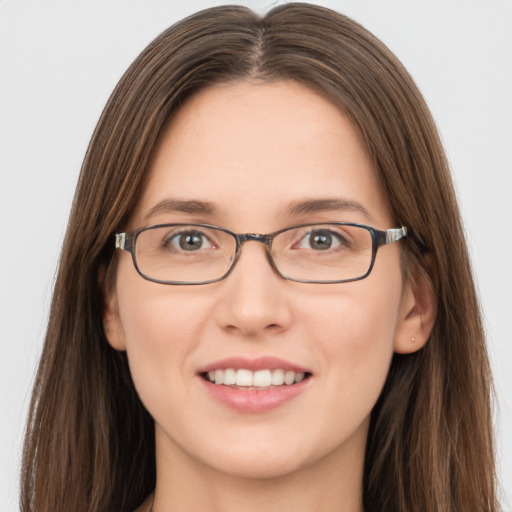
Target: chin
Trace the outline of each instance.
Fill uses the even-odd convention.
[[[221,465],[217,464],[212,468],[220,473],[232,478],[238,478],[250,480],[267,480],[283,478],[294,474],[307,465],[305,462],[301,463],[295,460],[283,460],[275,461],[276,457],[269,459],[262,456],[258,456],[243,460],[238,457],[233,460],[223,460]]]
[[[296,474],[312,466],[317,462],[324,459],[332,450],[331,446],[320,447],[317,443],[311,443],[308,450],[308,442],[303,436],[295,438],[289,433],[287,435],[281,432],[279,436],[262,439],[255,436],[249,436],[241,440],[225,440],[215,448],[211,446],[207,449],[201,450],[199,460],[203,464],[208,466],[218,473],[234,478],[261,480],[278,479]]]

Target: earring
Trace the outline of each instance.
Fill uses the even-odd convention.
[[[412,337],[411,340],[412,343],[416,343],[414,342],[416,341],[414,337]]]

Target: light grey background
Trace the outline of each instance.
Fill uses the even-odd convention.
[[[220,3],[212,0],[165,1],[161,0],[0,0],[0,412],[0,512],[14,512],[17,508],[19,456],[31,385],[45,330],[56,265],[79,168],[93,127],[111,90],[127,66],[152,38],[178,19],[197,10]],[[328,0],[313,2],[332,7],[358,20],[382,39],[402,60],[421,88],[437,121],[450,158],[465,223],[485,316],[498,397],[497,424],[502,483],[510,505],[512,494],[512,342],[511,338],[512,190],[512,0]],[[284,2],[263,0],[241,2],[260,11]]]

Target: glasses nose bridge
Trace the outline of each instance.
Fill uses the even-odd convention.
[[[233,267],[238,261],[241,255],[242,247],[246,242],[250,242],[252,241],[261,243],[265,245],[266,253],[268,261],[273,269],[275,270],[275,264],[272,257],[271,250],[271,246],[274,236],[266,234],[250,233],[246,233],[244,234],[233,234],[236,240],[237,244],[237,248],[235,257],[233,263]]]
[[[245,242],[249,241],[253,241],[263,243],[269,249],[273,240],[273,236],[269,235],[265,235],[254,233],[247,233],[245,234],[237,234],[236,237],[239,247],[241,247]]]

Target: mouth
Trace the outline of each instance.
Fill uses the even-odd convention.
[[[284,386],[291,386],[299,383],[311,377],[311,373],[280,368],[274,369],[262,369],[255,371],[249,369],[241,368],[237,369],[233,368],[226,368],[211,370],[200,374],[203,379],[213,384],[220,385],[242,390],[269,390]]]
[[[233,357],[213,362],[199,369],[198,374],[208,394],[218,402],[231,409],[244,413],[263,413],[283,406],[303,394],[310,386],[313,374],[308,369],[279,358],[268,356],[264,356],[254,359],[239,357]]]

